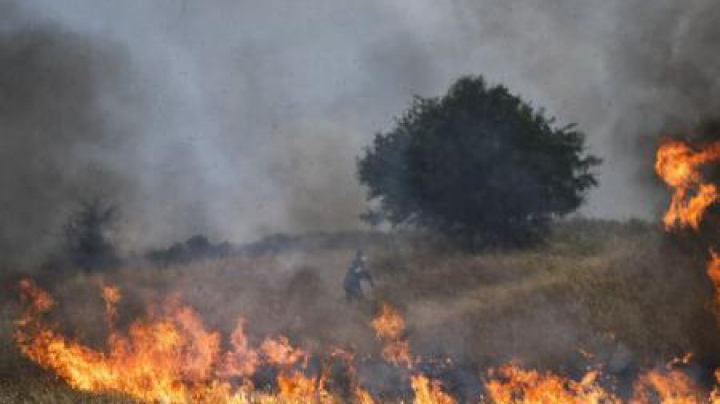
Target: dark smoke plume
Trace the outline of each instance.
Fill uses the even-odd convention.
[[[122,47],[115,44],[96,40],[73,32],[53,23],[32,19],[9,4],[4,4],[0,13],[3,17],[0,39],[0,212],[2,219],[0,230],[0,254],[3,263],[18,264],[28,263],[28,258],[41,259],[55,243],[63,218],[78,202],[95,194],[117,198],[131,198],[132,188],[121,171],[133,161],[114,159],[113,152],[132,147],[132,138],[135,134],[134,119],[117,119],[115,103],[127,104],[136,94],[128,85],[129,72],[126,55]]]

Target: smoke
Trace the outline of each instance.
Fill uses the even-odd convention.
[[[107,114],[108,110],[132,100],[137,94],[127,86],[129,72],[124,47],[108,42],[99,42],[64,29],[53,23],[26,19],[26,15],[11,5],[3,4],[0,13],[3,19],[0,35],[0,170],[2,225],[0,229],[0,253],[4,262],[17,263],[48,249],[56,240],[61,218],[81,200],[90,197],[100,197],[112,192],[115,197],[132,198],[133,189],[123,170],[133,162],[127,157],[132,155],[134,128],[139,111],[123,108],[131,118],[119,120],[117,114]],[[125,154],[123,159],[118,158],[118,153]]]
[[[681,136],[688,138],[709,135],[701,132],[710,124],[717,121],[720,104],[720,58],[714,50],[720,42],[720,28],[716,25],[720,14],[720,4],[708,1],[695,1],[680,3],[666,1],[649,3],[625,2],[618,6],[618,14],[622,16],[615,29],[618,44],[608,49],[610,93],[616,95],[615,114],[617,118],[612,122],[610,138],[611,151],[622,161],[626,161],[626,176],[638,184],[646,203],[658,212],[666,205],[667,191],[658,192],[651,168],[657,146],[662,137]],[[643,16],[639,24],[635,16]],[[717,139],[718,133],[708,134]]]
[[[643,187],[651,170],[647,157],[661,133],[695,125],[714,117],[718,58],[713,51],[718,37],[716,22],[719,7],[710,1],[669,2],[551,0],[544,3],[458,0],[442,4],[428,0],[375,0],[347,4],[328,0],[243,2],[218,0],[209,5],[190,1],[63,2],[32,0],[21,3],[4,2],[0,35],[0,164],[2,181],[0,247],[6,261],[35,256],[50,248],[62,219],[78,200],[96,193],[118,202],[124,215],[119,234],[126,249],[160,245],[198,233],[240,243],[268,233],[359,228],[357,214],[364,210],[363,192],[355,179],[355,159],[376,132],[388,129],[413,95],[438,96],[460,75],[482,73],[492,82],[503,83],[563,123],[575,122],[587,133],[590,151],[606,159],[600,170],[601,187],[592,193],[584,213],[592,216],[653,218],[658,196]]]
[[[661,137],[689,130],[715,117],[717,108],[717,57],[714,50],[720,37],[717,22],[720,5],[702,0],[679,3],[671,1],[648,2],[632,1],[582,2],[555,0],[541,3],[523,2],[510,5],[495,1],[472,3],[460,0],[455,2],[459,19],[465,21],[464,28],[482,47],[470,57],[481,63],[475,70],[486,72],[490,78],[509,84],[511,88],[547,110],[562,122],[575,122],[587,133],[590,150],[604,159],[605,163],[599,170],[601,186],[589,196],[588,205],[581,211],[587,215],[615,218],[637,217],[654,220],[665,203],[665,192],[658,187],[652,167],[653,154]]]

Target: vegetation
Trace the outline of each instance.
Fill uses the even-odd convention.
[[[148,303],[158,301],[159,297],[176,292],[205,318],[208,326],[226,333],[235,326],[238,314],[246,318],[251,341],[270,335],[287,335],[292,342],[310,346],[352,346],[361,352],[376,353],[381,349],[367,324],[370,313],[343,303],[342,277],[358,246],[366,247],[378,286],[373,292],[374,298],[401,308],[408,322],[408,336],[414,353],[424,356],[447,355],[470,367],[475,376],[487,367],[522,357],[525,367],[566,371],[583,370],[589,365],[602,363],[606,373],[618,375],[659,364],[693,351],[696,363],[711,362],[717,353],[714,320],[705,305],[712,299],[712,289],[704,272],[704,257],[667,248],[662,229],[640,222],[623,223],[579,220],[552,224],[547,243],[533,248],[515,252],[499,251],[470,255],[421,237],[397,236],[371,246],[342,244],[335,249],[313,250],[312,255],[293,250],[205,259],[159,269],[149,264],[132,264],[104,274],[105,283],[118,285],[124,293],[117,326],[125,327],[129,319],[141,314]],[[125,403],[124,399],[90,396],[69,391],[24,360],[13,347],[11,338],[18,307],[15,295],[3,294],[0,326],[0,390],[0,402],[54,403]],[[99,294],[96,275],[79,272],[59,279],[49,287],[59,303],[55,313],[65,329],[92,344],[104,339],[104,304]]]
[[[184,264],[194,260],[200,260],[210,258],[217,258],[227,255],[231,252],[232,248],[230,244],[226,242],[218,244],[214,244],[204,235],[197,234],[189,238],[183,243],[175,243],[167,248],[150,250],[146,255],[146,258],[153,263],[163,266]]]
[[[106,269],[117,264],[119,260],[115,248],[112,243],[110,234],[119,217],[117,209],[113,206],[99,199],[92,199],[81,204],[78,210],[70,215],[63,228],[65,256],[71,264],[87,271]]]
[[[584,135],[572,126],[555,127],[554,122],[502,86],[488,86],[482,77],[465,77],[458,80],[443,98],[415,98],[410,107],[390,132],[376,135],[373,144],[358,162],[359,181],[368,188],[368,199],[380,201],[380,214],[394,225],[411,224],[434,229],[451,236],[471,248],[488,245],[521,245],[533,241],[546,234],[548,223],[552,217],[565,215],[579,207],[587,190],[597,184],[591,169],[601,160],[584,152]]]

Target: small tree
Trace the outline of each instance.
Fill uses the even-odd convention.
[[[117,263],[118,257],[109,235],[118,218],[117,208],[98,199],[83,202],[77,211],[70,215],[63,228],[64,246],[67,257],[71,263],[87,271],[104,269]]]
[[[591,169],[601,160],[584,152],[584,135],[575,129],[573,125],[557,128],[554,123],[502,86],[487,86],[482,77],[463,77],[456,82],[443,98],[416,98],[390,132],[377,134],[372,145],[358,161],[358,179],[368,190],[368,200],[379,200],[382,215],[394,225],[411,224],[434,229],[458,239],[467,247],[474,248],[480,245],[516,245],[539,239],[551,217],[567,214],[580,206],[588,189],[597,184]]]

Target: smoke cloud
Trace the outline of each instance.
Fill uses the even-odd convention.
[[[0,14],[0,177],[2,181],[0,247],[4,260],[17,263],[51,249],[63,219],[78,201],[95,194],[117,202],[124,216],[119,230],[125,249],[165,244],[198,233],[239,243],[268,233],[358,228],[357,214],[364,209],[363,193],[354,177],[355,160],[374,133],[388,129],[414,95],[441,95],[452,81],[462,74],[484,74],[490,82],[503,83],[563,123],[576,122],[588,135],[589,150],[607,161],[599,170],[601,186],[591,194],[583,213],[593,216],[653,218],[661,194],[648,192],[649,154],[661,133],[689,128],[715,117],[719,57],[715,54],[720,6],[708,0],[639,2],[618,0],[602,2],[561,0],[508,2],[456,0],[442,4],[429,0],[376,0],[346,3],[328,0],[243,2],[220,0],[210,3],[165,0],[116,2],[29,0],[21,3],[4,2]]]
[[[0,254],[5,262],[18,262],[47,249],[57,240],[62,218],[74,204],[87,197],[101,197],[112,192],[114,197],[133,198],[132,179],[126,176],[125,167],[133,165],[135,126],[140,113],[127,105],[138,95],[129,85],[127,54],[122,46],[110,43],[102,43],[66,30],[54,23],[22,20],[26,16],[10,5],[2,5],[3,20],[0,32],[0,168],[2,226],[0,230]],[[118,105],[122,105],[127,117],[120,119]]]

